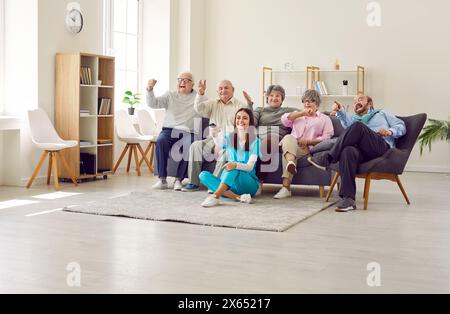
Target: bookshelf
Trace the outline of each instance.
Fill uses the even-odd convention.
[[[78,180],[101,177],[105,179],[113,170],[114,142],[114,117],[115,61],[114,57],[83,53],[57,53],[56,58],[56,75],[55,120],[56,129],[62,138],[68,140],[78,140],[79,146],[63,151],[70,168],[74,170]],[[70,179],[70,175],[62,168],[60,174],[60,179]]]
[[[283,86],[286,90],[286,100],[288,105],[295,104],[300,105],[302,95],[308,89],[316,89],[316,81],[323,81],[328,93],[320,92],[325,106],[330,102],[335,100],[350,101],[360,94],[365,94],[366,74],[366,69],[362,66],[358,65],[356,68],[339,70],[323,69],[317,66],[308,66],[304,69],[288,70],[276,69],[264,66],[262,72],[262,102],[265,106],[266,90],[269,85],[276,84]],[[349,85],[347,94],[343,94],[342,87],[343,80],[348,80]]]

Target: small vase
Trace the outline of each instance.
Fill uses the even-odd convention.
[[[135,111],[135,108],[128,108],[128,111],[129,115],[134,115]]]

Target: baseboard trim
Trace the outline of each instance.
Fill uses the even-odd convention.
[[[433,173],[439,173],[450,174],[450,167],[430,166],[422,166],[412,165],[406,167],[405,172],[412,172]],[[35,184],[41,185],[46,184],[46,180],[47,180],[46,176],[39,176],[41,177],[37,177],[34,183]],[[22,178],[20,181],[20,186],[24,187],[28,184],[29,178]],[[120,170],[124,170],[127,168],[125,167],[119,167],[118,172],[120,172]],[[52,178],[52,185],[53,183],[53,176]]]
[[[407,172],[415,172],[434,173],[439,173],[450,174],[450,167],[432,166],[427,166],[409,165],[411,166],[407,166],[405,170]]]
[[[47,177],[45,176],[37,176],[35,180],[33,184],[33,185],[37,184],[38,185],[46,185],[47,179]],[[20,186],[25,187],[26,187],[30,178],[22,178],[20,181]],[[51,184],[53,184],[53,175],[51,178]]]

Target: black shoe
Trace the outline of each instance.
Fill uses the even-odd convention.
[[[313,156],[311,156],[307,158],[308,162],[317,168],[322,170],[325,171],[327,170],[330,165],[329,155],[327,154],[322,154],[322,155],[311,157]]]
[[[342,198],[337,204],[336,212],[347,212],[352,210],[356,210],[357,208],[353,199],[349,198]]]

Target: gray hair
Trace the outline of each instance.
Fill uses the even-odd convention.
[[[187,74],[190,76],[193,82],[194,83],[195,83],[194,74],[193,76],[192,72],[188,71],[182,71],[184,72],[180,72],[177,77],[178,78],[180,78],[182,75]]]
[[[302,103],[303,103],[308,100],[310,101],[314,101],[318,107],[321,103],[321,97],[319,93],[315,90],[311,90],[313,89],[306,91],[302,98]]]
[[[279,92],[281,93],[282,99],[284,102],[286,95],[285,89],[281,86],[279,85],[272,85],[268,87],[266,94],[267,98],[273,91]]]

